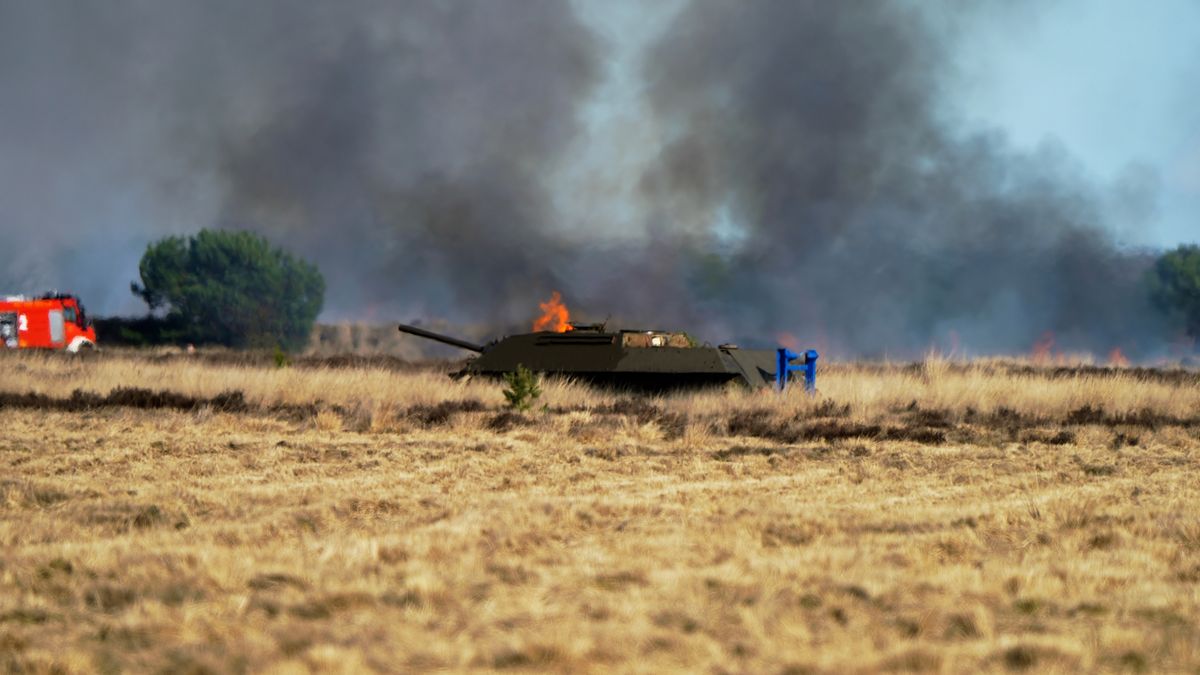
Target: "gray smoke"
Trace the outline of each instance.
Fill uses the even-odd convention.
[[[759,331],[788,330],[805,343],[822,342],[839,353],[911,355],[935,343],[945,348],[955,340],[980,352],[1024,350],[1046,331],[1054,331],[1060,348],[1146,350],[1164,335],[1137,284],[1147,257],[1120,251],[1112,241],[1097,189],[1075,177],[1068,159],[1049,149],[1027,155],[1010,150],[1001,135],[960,130],[939,94],[951,77],[952,45],[925,15],[902,3],[842,3],[796,0],[762,0],[734,3],[700,0],[691,4],[646,61],[655,108],[678,132],[644,182],[652,202],[674,205],[663,217],[689,218],[707,227],[705,250],[721,253],[688,267],[708,311]],[[733,228],[736,242],[721,245],[721,230]]]
[[[4,268],[0,280],[14,286],[70,285],[80,292],[115,287],[124,296],[145,243],[160,236],[214,226],[253,229],[318,263],[328,280],[327,318],[432,314],[507,318],[559,284],[550,264],[560,251],[544,178],[576,130],[577,109],[596,79],[597,44],[564,2],[539,0],[518,3],[353,1],[302,4],[286,0],[144,1],[27,3],[0,1],[0,139],[5,150],[0,165],[4,250],[21,251],[26,264]],[[123,306],[93,291],[89,299],[109,308]]]
[[[1052,150],[1018,153],[1000,135],[963,130],[944,101],[954,43],[942,25],[900,3],[775,0],[690,2],[645,55],[642,73],[662,148],[650,163],[629,166],[638,199],[625,208],[643,236],[614,243],[564,192],[563,170],[580,144],[620,146],[619,139],[582,137],[581,117],[602,76],[611,45],[595,37],[567,3],[554,0],[302,3],[285,0],[111,0],[105,3],[0,1],[0,249],[2,290],[71,289],[104,311],[138,311],[127,285],[147,241],[212,226],[252,229],[318,263],[328,282],[325,319],[450,319],[511,328],[527,325],[537,301],[560,289],[581,318],[687,328],[713,340],[769,343],[785,332],[843,355],[909,355],[956,339],[976,352],[1024,351],[1047,330],[1067,349],[1149,351],[1164,336],[1136,283],[1148,257],[1119,249],[1109,237],[1111,193],[1079,179],[1068,158]],[[595,190],[584,171],[581,190]]]

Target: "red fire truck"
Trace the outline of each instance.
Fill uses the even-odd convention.
[[[76,296],[55,293],[31,298],[20,296],[0,296],[0,349],[13,348],[30,348],[63,349],[73,352],[95,348],[96,341],[95,329]]]

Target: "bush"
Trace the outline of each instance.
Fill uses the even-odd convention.
[[[151,316],[134,318],[116,317],[95,317],[94,323],[99,341],[103,344],[111,346],[121,346],[142,347],[154,345],[171,344],[185,341],[182,328],[177,321],[169,321]]]
[[[507,385],[503,393],[510,408],[521,411],[526,411],[530,409],[534,400],[540,397],[541,393],[539,378],[531,371],[518,363],[517,371],[510,373],[504,373],[504,379]]]
[[[1153,302],[1182,325],[1191,338],[1200,338],[1200,246],[1192,245],[1184,245],[1159,257],[1150,275],[1149,281]]]
[[[130,288],[154,310],[166,310],[165,322],[176,328],[180,338],[191,342],[217,344],[233,347],[276,347],[294,349],[305,345],[322,305],[325,286],[323,278],[315,266],[271,245],[263,237],[247,232],[203,230],[193,237],[170,237],[149,245],[139,265],[141,284],[132,284]]]

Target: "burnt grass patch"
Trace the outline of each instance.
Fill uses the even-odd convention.
[[[739,411],[730,416],[726,424],[727,434],[733,436],[746,436],[764,438],[776,438],[784,426],[772,419],[771,412],[764,408],[758,408]]]
[[[729,461],[738,458],[758,456],[767,457],[786,454],[790,451],[787,448],[778,446],[758,446],[736,445],[725,449],[712,453],[712,457],[719,461]]]
[[[989,413],[980,413],[971,408],[967,409],[961,420],[965,423],[1005,431],[1014,439],[1037,440],[1053,444],[1067,444],[1075,441],[1063,432],[1047,435],[1037,429],[1060,426],[1079,426],[1130,427],[1154,430],[1166,427],[1200,427],[1200,415],[1181,417],[1158,412],[1147,408],[1123,413],[1110,413],[1101,406],[1087,404],[1069,412],[1062,419],[1057,419],[1024,413],[1002,406]],[[1035,430],[1027,435],[1022,433],[1030,430]],[[930,427],[939,425],[929,423]]]
[[[1023,413],[1007,407],[1002,406],[989,413],[983,414],[979,413],[972,408],[968,408],[964,416],[964,422],[978,425],[983,427],[997,429],[1008,432],[1013,437],[1022,430],[1047,424],[1051,421],[1036,416]]]
[[[407,409],[405,417],[423,427],[429,428],[448,425],[456,413],[483,412],[487,407],[477,399],[466,399],[459,401],[445,401],[431,405],[425,404],[415,405]]]
[[[191,411],[207,408],[223,412],[244,412],[250,409],[242,392],[237,390],[226,391],[209,398],[192,396],[170,391],[120,387],[105,395],[76,389],[69,397],[55,397],[34,393],[0,392],[0,408],[18,408],[66,412],[80,412],[105,408],[121,407],[148,410],[163,410]]]
[[[7,408],[76,413],[106,409],[125,408],[141,410],[170,410],[182,412],[195,412],[203,409],[227,413],[265,413],[275,417],[295,421],[301,421],[314,417],[322,407],[318,402],[303,404],[275,404],[268,406],[257,406],[246,401],[244,393],[239,390],[227,390],[211,397],[193,396],[167,390],[154,390],[143,388],[120,387],[105,395],[76,389],[69,397],[57,397],[35,393],[0,392],[0,410]]]
[[[595,414],[632,417],[640,424],[646,424],[659,419],[664,415],[664,411],[648,399],[644,398],[628,397],[606,404],[594,407],[591,411]]]
[[[810,417],[818,418],[829,417],[848,417],[851,412],[851,408],[850,404],[838,404],[834,401],[830,399],[826,399],[816,406],[809,414]]]
[[[1073,445],[1077,439],[1075,432],[1068,430],[1053,431],[1039,430],[1029,430],[1019,436],[1021,441],[1027,443],[1031,443],[1035,442],[1050,445]]]
[[[1166,427],[1200,428],[1200,414],[1189,416],[1168,415],[1147,408],[1114,414],[1097,405],[1082,405],[1058,419],[1002,407],[983,413],[969,407],[962,411],[922,407],[914,400],[906,406],[894,407],[885,418],[865,422],[853,421],[850,406],[826,399],[795,418],[781,417],[778,411],[766,406],[739,410],[706,424],[717,434],[758,438],[781,444],[858,439],[904,441],[932,445],[974,437],[985,430],[998,430],[1010,440],[1064,446],[1076,443],[1078,432],[1061,427],[1096,426],[1110,427],[1117,436],[1112,445],[1117,449],[1140,442],[1130,429],[1157,430]],[[115,408],[260,414],[300,423],[328,410],[349,419],[355,410],[318,400],[302,403],[253,404],[238,390],[227,390],[208,398],[173,391],[120,386],[105,395],[77,389],[65,397],[29,392],[0,392],[0,409],[13,408],[62,412],[83,412]],[[692,419],[686,412],[668,410],[655,399],[644,396],[629,396],[598,405],[543,407],[544,414],[555,415],[584,411],[603,418],[629,420],[641,425],[656,424],[667,441],[683,437]],[[425,429],[446,427],[461,413],[491,413],[481,424],[483,428],[500,433],[516,428],[537,425],[538,418],[498,409],[473,398],[409,406],[400,416]]]
[[[821,418],[812,413],[796,419],[781,419],[769,408],[754,408],[733,413],[726,419],[723,430],[730,436],[744,436],[765,439],[783,444],[826,440],[867,439],[905,441],[928,445],[943,444],[952,439],[974,438],[980,430],[991,429],[1003,432],[1013,441],[1061,446],[1074,445],[1078,440],[1078,431],[1060,427],[1094,425],[1113,427],[1125,426],[1150,429],[1172,426],[1200,427],[1200,418],[1181,418],[1145,410],[1114,415],[1094,406],[1084,406],[1059,419],[1027,413],[1003,406],[984,414],[970,408],[961,413],[940,409],[924,409],[913,403],[892,410],[893,424],[884,420],[857,422],[835,418]],[[1122,445],[1139,443],[1135,436],[1122,433],[1116,442]]]
[[[1138,436],[1121,432],[1117,432],[1114,437],[1111,443],[1111,448],[1114,450],[1119,450],[1122,448],[1130,446],[1135,447],[1140,444],[1140,439]]]
[[[808,441],[825,440],[830,441],[854,438],[871,438],[879,436],[882,430],[879,425],[829,420],[806,424],[793,421],[774,421],[766,416],[762,417],[752,416],[739,418],[735,416],[728,426],[731,435],[749,436],[767,439],[786,444]]]
[[[1085,405],[1071,412],[1066,416],[1065,423],[1073,425],[1098,425],[1112,427],[1123,426],[1143,428],[1152,430],[1172,426],[1191,427],[1200,426],[1200,415],[1184,418],[1157,412],[1147,408],[1123,413],[1109,413],[1099,406]]]
[[[266,413],[277,418],[295,422],[299,422],[311,419],[317,416],[321,409],[321,407],[316,401],[304,404],[274,404],[264,409]],[[346,411],[340,409],[335,410],[341,414],[346,415]],[[251,411],[248,407],[247,411]]]
[[[639,425],[654,423],[662,430],[666,439],[671,440],[681,437],[687,428],[689,417],[685,414],[667,411],[647,398],[629,396],[610,403],[592,407],[560,408],[548,409],[553,413],[588,411],[595,415],[614,417],[632,418]]]
[[[944,409],[937,409],[921,408],[916,400],[912,400],[906,407],[893,411],[900,414],[903,420],[908,426],[941,429],[950,429],[957,426],[956,417],[951,411]]]
[[[687,427],[689,418],[686,415],[677,413],[663,413],[656,421],[660,429],[662,429],[664,436],[667,440],[673,440],[682,437]]]
[[[907,441],[929,445],[938,445],[947,441],[947,433],[945,428],[919,427],[890,427],[882,431],[879,437],[885,440]]]
[[[927,426],[883,426],[871,423],[861,423],[839,419],[819,419],[807,422],[803,420],[780,420],[774,417],[769,410],[760,408],[740,411],[730,416],[725,426],[728,435],[761,438],[785,444],[813,441],[832,441],[867,438],[889,440],[910,441],[925,444],[940,444],[946,442],[947,429]]]
[[[90,509],[76,518],[79,523],[88,526],[97,527],[120,534],[134,531],[158,528],[171,528],[182,531],[191,525],[186,514],[169,511],[155,504],[141,504],[120,502]]]
[[[808,441],[819,440],[837,440],[880,436],[883,430],[879,425],[840,421],[836,420],[823,420],[814,423],[801,425],[797,428],[793,427],[796,440]]]

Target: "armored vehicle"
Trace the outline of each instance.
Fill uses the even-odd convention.
[[[806,387],[811,390],[815,385],[815,365],[818,355],[812,349],[800,355],[783,348],[772,350],[747,350],[728,343],[717,346],[698,345],[685,333],[651,330],[607,330],[603,324],[573,324],[567,332],[543,331],[509,336],[481,345],[407,325],[399,325],[400,331],[478,353],[454,377],[473,376],[500,377],[522,366],[538,373],[561,375],[598,385],[652,391],[720,385],[733,381],[754,388],[772,386],[785,388],[792,372],[803,371]]]

